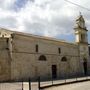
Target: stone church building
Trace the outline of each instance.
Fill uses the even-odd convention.
[[[85,21],[82,15],[79,15],[79,16],[76,20],[74,29],[75,33],[76,40],[75,43],[70,43],[62,40],[52,39],[54,38],[45,37],[34,35],[24,33],[13,31],[7,30],[3,28],[0,29],[0,81],[16,80],[20,80],[22,79],[26,80],[29,78],[33,79],[34,80],[38,78],[40,75],[41,79],[60,78],[70,77],[77,76],[85,75],[89,74],[90,70],[89,48],[88,39],[87,33],[88,31],[85,25]]]

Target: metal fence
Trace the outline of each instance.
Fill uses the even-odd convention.
[[[8,82],[10,81],[6,82],[0,82],[0,90],[31,90],[31,80],[30,79],[26,82],[25,83],[22,79],[22,81],[14,82]]]
[[[58,79],[52,79],[48,81],[42,81],[39,76],[38,80],[38,86],[39,90],[50,87],[55,86],[62,85],[75,83],[87,81],[90,81],[90,76],[84,76],[82,77],[78,77],[72,78]]]
[[[22,80],[23,81],[17,82],[1,82],[0,85],[0,90],[42,90],[46,88],[54,86],[61,85],[69,84],[78,82],[89,81],[90,80],[90,76],[82,76],[84,77],[71,78],[67,79],[69,78],[61,79],[54,79],[52,78],[46,81],[41,79],[39,76],[36,82],[35,80],[34,82],[30,80],[32,79],[28,79],[28,81],[26,82]]]

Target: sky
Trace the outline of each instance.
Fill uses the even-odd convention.
[[[83,16],[84,17],[86,22],[86,26],[89,31],[88,32],[88,41],[90,42],[90,9],[90,0],[68,0],[69,1],[82,6],[89,9],[89,10],[85,9],[67,2],[67,0],[4,0],[0,0],[0,27],[3,28],[10,29],[16,31],[28,33],[36,35],[45,36],[54,38],[61,39],[68,41],[73,42],[75,41],[74,28],[75,21],[78,16],[79,16],[79,12],[81,12]]]

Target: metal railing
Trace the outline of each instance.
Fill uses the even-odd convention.
[[[90,76],[84,76],[82,77],[76,77],[72,78],[58,79],[52,79],[48,81],[43,81],[39,78],[41,77],[38,77],[38,88],[39,90],[50,87],[55,86],[62,85],[75,83],[87,81],[90,81]]]
[[[31,90],[31,79],[29,77],[28,81],[25,82],[24,80],[18,81],[17,82],[13,81],[4,82],[0,82],[0,90]]]
[[[54,86],[62,85],[74,83],[86,81],[89,81],[90,80],[90,76],[82,76],[84,77],[79,77],[69,78],[59,79],[61,78],[57,79],[53,79],[53,78],[46,80],[42,80],[39,76],[37,80],[38,81],[31,81],[30,77],[26,82],[23,80],[16,82],[0,82],[0,90],[42,90],[42,89]]]

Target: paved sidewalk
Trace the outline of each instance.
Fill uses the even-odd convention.
[[[90,79],[90,77],[85,78],[87,77],[80,77],[82,78],[77,78],[76,80],[76,78],[64,80],[54,80],[52,83],[52,81],[48,81],[40,82],[40,86],[42,87],[46,87],[47,86],[52,85],[53,82],[53,87],[56,83],[56,86],[58,84],[67,83],[75,81],[80,81],[88,79]],[[13,82],[15,83],[0,83],[0,90],[22,90],[22,83],[20,82],[15,82],[17,83]],[[31,85],[31,90],[38,90],[38,82],[32,82]],[[29,83],[27,82],[23,82],[23,86],[23,90],[29,90]],[[44,90],[48,90],[48,88],[46,89],[41,89]],[[50,87],[53,88],[52,86]],[[62,85],[58,85],[60,86]],[[57,88],[56,90],[58,90]],[[73,85],[73,84],[72,83],[72,85]],[[64,86],[64,85],[63,84],[63,86]],[[66,86],[66,85],[65,84],[65,86]],[[49,88],[49,90],[50,90],[50,89]],[[65,90],[65,89],[64,88],[64,90]],[[67,90],[67,89],[66,88],[66,90]],[[90,89],[89,88],[89,90],[90,90]],[[57,87],[58,87],[58,86],[57,86]]]
[[[74,78],[61,80],[54,80],[53,82],[51,81],[41,82],[40,85],[42,87],[46,87],[44,88],[48,87],[52,87],[53,84],[53,86],[58,85],[63,85],[73,83],[80,82],[88,80],[90,80],[90,77],[89,76],[87,77]]]
[[[90,81],[86,81],[88,82],[84,82],[71,84],[60,86],[55,86],[50,88],[42,89],[43,90],[90,90]]]
[[[21,90],[22,88],[22,84],[20,83],[0,83],[0,90]]]

